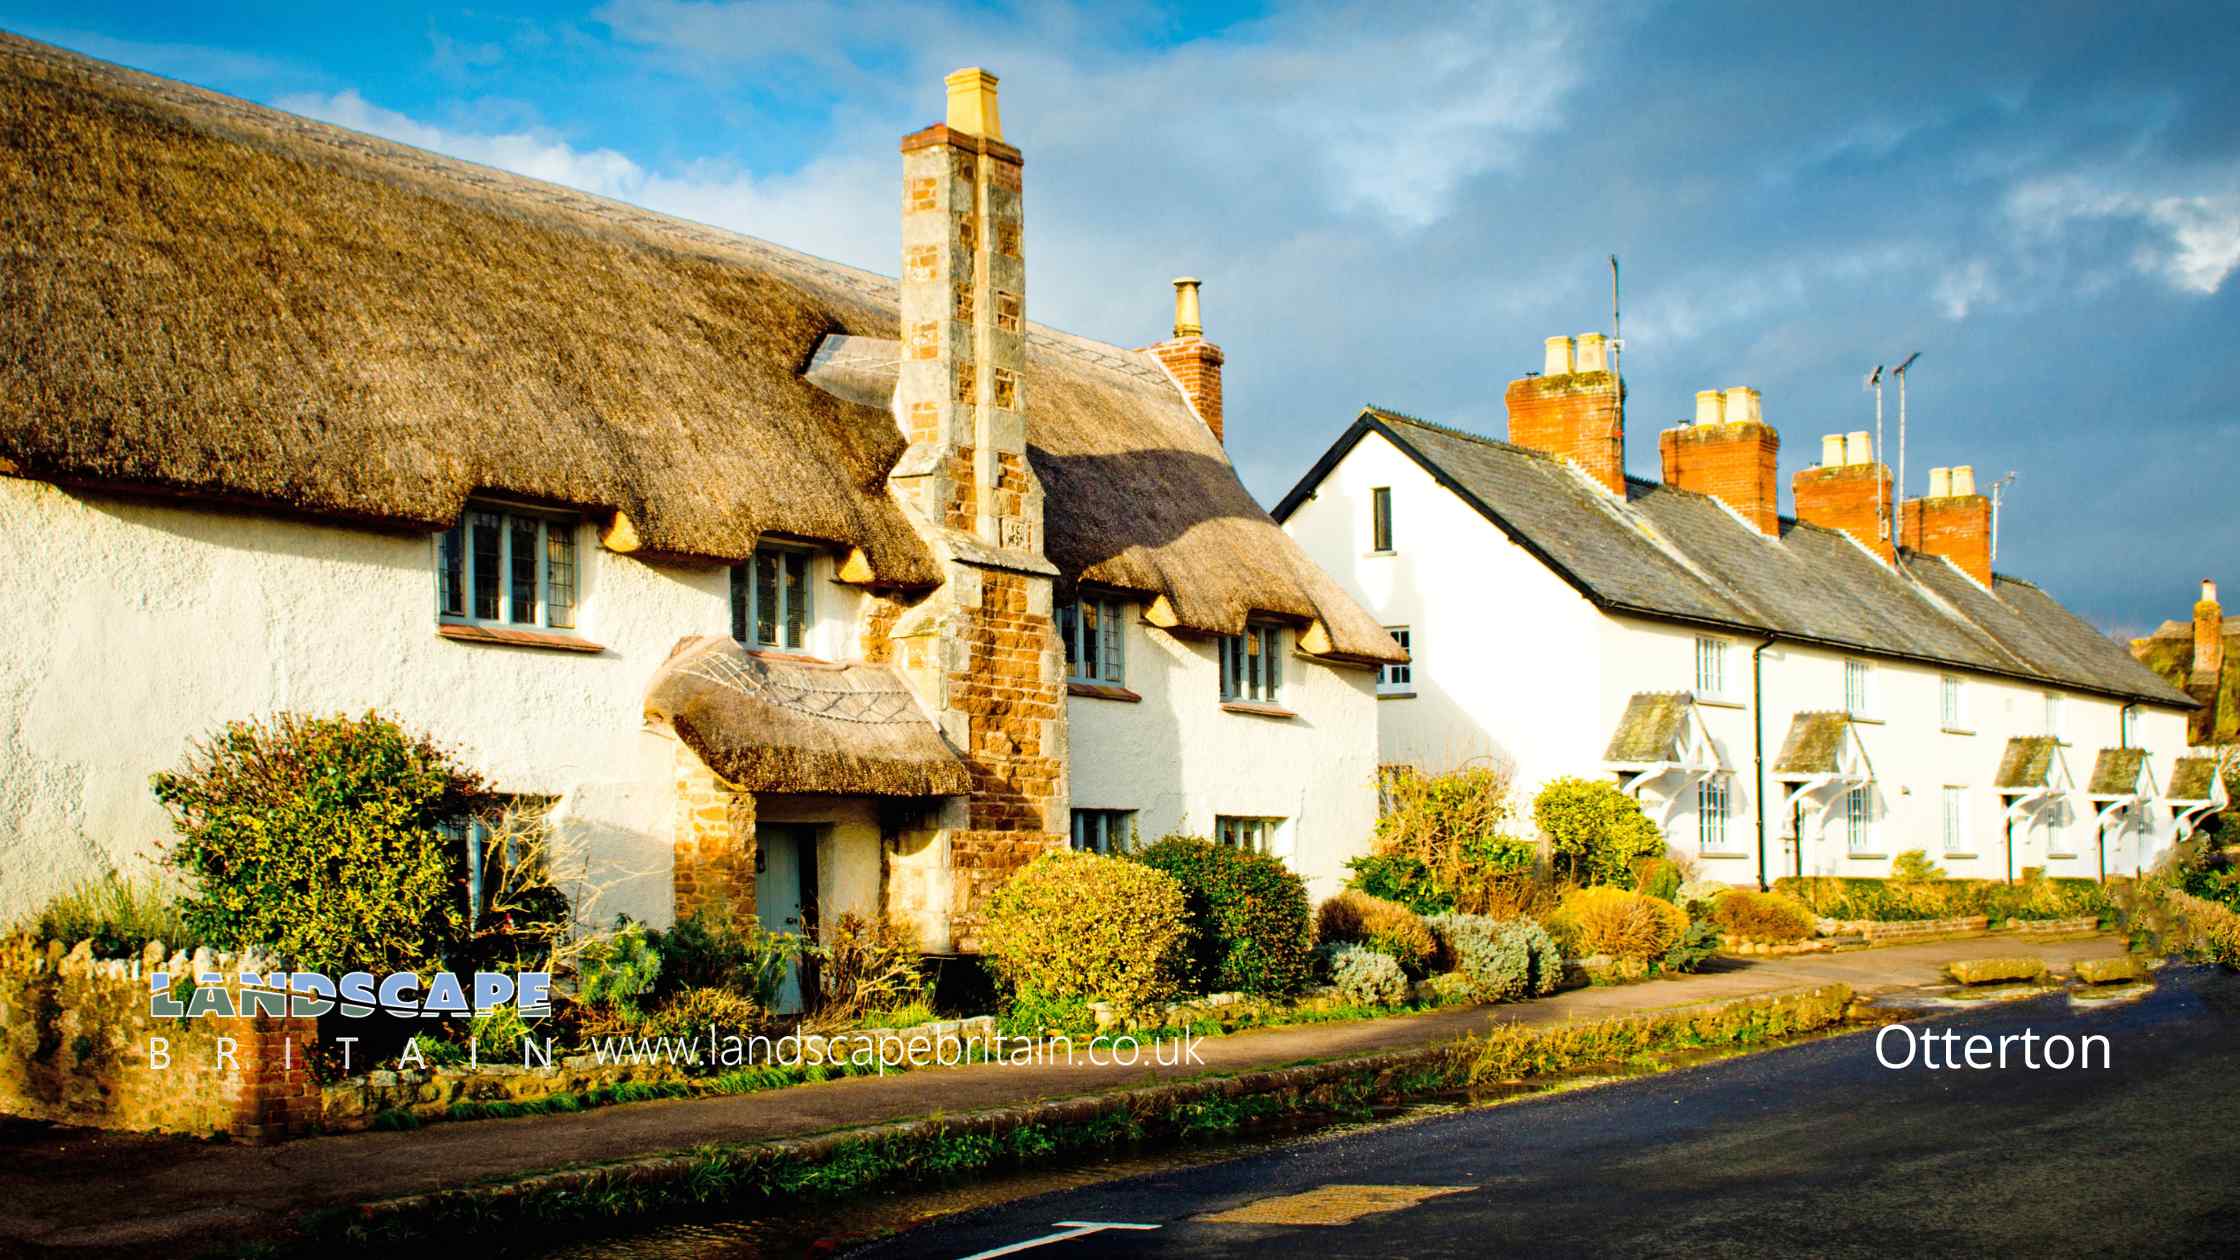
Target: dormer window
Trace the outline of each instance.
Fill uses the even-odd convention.
[[[732,636],[746,646],[794,651],[805,650],[808,630],[813,618],[811,579],[815,556],[809,549],[769,544],[759,546],[747,563],[732,568]]]
[[[1281,680],[1280,652],[1282,640],[1282,627],[1271,623],[1253,623],[1240,635],[1221,637],[1221,700],[1266,704],[1277,704]]]
[[[1120,601],[1084,593],[1077,601],[1059,606],[1057,613],[1057,630],[1065,648],[1069,682],[1118,686],[1125,683],[1124,623]]]
[[[439,619],[449,623],[574,630],[579,590],[575,518],[507,506],[470,504],[459,524],[437,536],[437,576]]]

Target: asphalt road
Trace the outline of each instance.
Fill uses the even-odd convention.
[[[1884,1068],[1871,1033],[1845,1036],[1638,1080],[1292,1145],[1241,1159],[1038,1196],[943,1219],[852,1252],[856,1257],[967,1256],[1034,1243],[1081,1221],[1158,1227],[1094,1232],[1009,1252],[1033,1260],[1119,1255],[1343,1257],[1534,1255],[2204,1255],[2240,1251],[2240,976],[2173,967],[2154,994],[2134,1003],[2076,1008],[2063,996],[1984,1008],[1903,1027],[1966,1036],[2002,1036],[2105,1035],[2107,1067],[2027,1068],[2022,1041],[2010,1042],[2005,1069]],[[1902,1058],[1899,1033],[1883,1045]]]

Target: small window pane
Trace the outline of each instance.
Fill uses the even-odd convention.
[[[1391,489],[1379,487],[1372,490],[1372,515],[1373,551],[1386,552],[1393,550],[1391,508]]]
[[[440,615],[463,618],[466,614],[465,587],[466,546],[464,526],[455,526],[439,536],[438,579]]]
[[[1102,635],[1101,609],[1098,601],[1086,600],[1078,604],[1080,648],[1078,674],[1081,678],[1092,680],[1098,677]]]
[[[752,591],[751,564],[734,566],[731,571],[731,593],[732,637],[743,644],[749,642],[749,629],[751,618]]]
[[[555,521],[546,523],[547,545],[547,625],[557,628],[575,628],[576,570],[574,529],[569,523]]]
[[[755,643],[768,646],[778,646],[778,558],[775,553],[758,551],[753,558],[755,577],[754,595]]]
[[[532,518],[514,517],[509,519],[509,599],[507,620],[519,624],[536,624],[539,600],[538,587],[539,579],[538,564],[541,554],[539,522]]]
[[[1406,626],[1390,626],[1385,628],[1397,645],[1410,654],[1410,661],[1381,666],[1377,688],[1380,693],[1404,695],[1413,693],[1412,671],[1413,659],[1412,629]]]
[[[1079,659],[1078,630],[1078,607],[1072,603],[1058,606],[1056,617],[1057,631],[1064,649],[1069,677],[1078,677],[1080,672],[1076,665]]]
[[[786,583],[784,598],[785,647],[800,650],[805,644],[809,613],[808,569],[810,557],[802,552],[783,553],[783,560]]]
[[[1102,663],[1102,676],[1105,681],[1115,684],[1124,683],[1123,649],[1123,633],[1124,623],[1119,613],[1119,603],[1109,601],[1103,604],[1102,628],[1103,632]]]
[[[502,600],[502,520],[497,514],[476,511],[469,516],[472,558],[473,616],[478,620],[495,621],[500,619]]]

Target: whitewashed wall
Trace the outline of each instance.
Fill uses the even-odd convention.
[[[1212,837],[1216,815],[1281,818],[1276,850],[1308,883],[1311,896],[1325,898],[1343,885],[1346,860],[1366,852],[1375,817],[1376,707],[1373,670],[1328,665],[1292,654],[1283,661],[1281,704],[1297,716],[1280,718],[1225,711],[1220,704],[1218,660],[1213,642],[1174,635],[1141,622],[1138,607],[1123,616],[1126,687],[1143,698],[1138,702],[1082,696],[1069,697],[1069,795],[1072,808],[1134,810],[1138,832],[1146,842],[1174,832]]]
[[[1352,450],[1284,524],[1309,554],[1386,625],[1408,625],[1416,635],[1415,698],[1379,703],[1381,758],[1439,768],[1485,754],[1512,764],[1522,806],[1553,776],[1604,776],[1603,751],[1631,695],[1695,689],[1696,629],[1602,613],[1383,438],[1371,433]],[[2002,801],[1992,786],[2008,737],[2045,733],[2044,686],[1964,673],[1966,734],[1943,730],[1939,668],[1872,659],[1875,720],[1858,725],[1875,776],[1872,857],[1850,854],[1839,801],[1825,811],[1807,807],[1803,864],[1806,874],[1884,875],[1895,853],[1921,848],[1955,877],[2005,877],[2008,864]],[[1703,850],[1693,790],[1675,777],[1644,784],[1643,803],[1677,849],[1699,856],[1706,878],[1750,884],[1758,880],[1757,795],[1767,800],[1766,878],[1795,873],[1797,861],[1780,805],[1788,790],[1770,772],[1795,713],[1843,708],[1843,653],[1780,642],[1762,658],[1766,783],[1753,783],[1752,636],[1728,634],[1727,694],[1698,704],[1708,730],[1731,773],[1727,848]],[[2045,866],[2055,875],[2099,874],[2092,805],[2082,795],[2099,749],[2118,746],[2119,701],[2063,691],[2059,731],[2076,790],[2058,807],[2015,829],[2013,867]],[[2110,828],[2106,864],[2111,873],[2133,872],[2170,845],[2171,811],[2157,805],[2143,827]],[[2186,745],[2183,713],[2145,706],[2138,733],[2160,787]],[[1941,788],[1966,787],[1968,842],[1949,852],[1942,835]],[[1370,491],[1392,488],[1393,554],[1371,553]],[[2067,819],[2050,834],[2043,821]]]

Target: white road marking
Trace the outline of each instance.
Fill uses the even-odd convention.
[[[1071,1221],[1052,1222],[1062,1231],[962,1257],[961,1260],[988,1260],[1108,1230],[1148,1231],[1160,1229],[1160,1225],[1135,1223]]]

